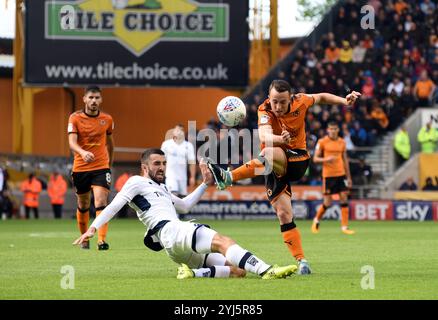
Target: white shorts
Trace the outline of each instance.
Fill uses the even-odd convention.
[[[203,267],[207,254],[210,250],[213,237],[217,232],[205,226],[188,221],[183,221],[175,220],[169,222],[161,228],[157,235],[168,256],[175,262],[187,264],[191,268],[199,268]],[[193,238],[194,232],[199,228],[194,239]],[[205,253],[196,253],[196,249]],[[202,244],[203,248],[199,248],[199,244]]]
[[[166,184],[171,192],[179,195],[183,195],[183,196],[187,195],[187,180],[179,180],[170,178],[166,178]]]

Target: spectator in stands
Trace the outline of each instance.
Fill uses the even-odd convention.
[[[353,184],[364,185],[369,184],[371,181],[373,174],[372,167],[366,163],[364,158],[360,156],[358,164],[352,168]]]
[[[23,202],[25,210],[26,219],[30,219],[30,210],[33,210],[35,219],[39,219],[39,213],[38,209],[39,205],[39,195],[42,190],[42,186],[40,181],[36,178],[34,173],[31,173],[26,180],[23,181],[20,188],[23,193]]]
[[[375,121],[376,125],[377,126],[375,126],[379,134],[381,134],[385,132],[388,127],[389,123],[389,122],[388,118],[386,114],[380,106],[377,100],[374,100],[373,103],[372,110],[370,114],[371,118]]]
[[[438,191],[438,177],[435,176],[436,185],[433,184],[433,181],[431,177],[427,177],[426,180],[425,186],[421,189],[424,191]]]
[[[416,191],[418,188],[412,177],[410,177],[400,186],[399,190],[402,191]]]
[[[421,152],[426,153],[433,153],[435,152],[438,140],[438,131],[437,129],[432,127],[432,122],[430,121],[425,125],[427,126],[422,127],[418,133],[417,138],[421,145]]]
[[[361,94],[362,92],[362,98],[365,99],[370,99],[374,97],[374,82],[372,77],[370,76],[369,76],[365,78],[365,82],[363,86],[362,87]]]
[[[417,82],[416,82],[413,90],[414,96],[417,100],[418,101],[417,105],[421,107],[430,106],[431,104],[433,95],[435,91],[436,87],[434,83],[428,76],[427,71],[423,70],[421,73],[419,78]]]
[[[435,3],[429,0],[423,0],[423,1],[420,5],[420,7],[422,11],[425,15],[427,15],[434,11],[436,7]]]
[[[342,43],[342,47],[339,52],[339,61],[344,64],[348,64],[352,62],[353,50],[351,47],[349,42],[345,40]]]
[[[356,45],[353,50],[352,58],[352,62],[355,63],[361,63],[364,61],[367,50],[364,46],[363,41],[360,41],[359,44]]]
[[[387,93],[393,96],[395,96],[400,97],[402,94],[404,86],[404,83],[401,81],[400,80],[398,76],[394,76],[392,81],[389,84],[387,88]]]
[[[62,208],[64,201],[65,195],[67,191],[67,184],[63,177],[55,170],[51,176],[50,176],[48,184],[48,194],[50,198],[55,219],[60,219],[62,216]]]
[[[395,5],[394,3],[394,8],[398,15],[401,15],[408,7],[407,3],[402,0],[396,0]]]
[[[400,131],[395,135],[394,142],[394,147],[396,151],[397,159],[398,157],[397,162],[399,165],[403,163],[408,159],[410,158],[411,148],[410,139],[407,130],[406,126],[403,125]]]
[[[355,121],[352,128],[350,130],[351,139],[355,145],[360,146],[366,146],[368,137],[366,132],[364,128],[363,129],[359,121]]]
[[[328,63],[335,63],[339,60],[340,52],[339,48],[336,45],[335,41],[331,41],[329,47],[325,49],[325,62]]]
[[[353,151],[355,147],[354,143],[352,141],[350,131],[348,130],[348,126],[346,123],[342,123],[341,125],[342,135],[343,139],[345,140],[346,146],[347,151]]]

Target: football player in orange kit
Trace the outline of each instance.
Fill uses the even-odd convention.
[[[69,144],[71,149],[74,153],[74,159],[72,177],[73,183],[76,190],[78,208],[76,213],[78,225],[81,234],[85,233],[88,228],[91,190],[93,190],[95,208],[97,217],[108,204],[108,196],[110,191],[111,181],[111,167],[113,159],[114,142],[112,134],[114,126],[112,117],[108,114],[103,112],[99,109],[102,102],[102,97],[100,88],[96,86],[91,86],[86,88],[83,100],[85,108],[70,115],[68,125]],[[106,240],[108,224],[99,229],[98,238],[98,250],[108,250],[109,246]],[[89,242],[81,243],[81,248],[85,249],[89,249]]]
[[[224,189],[239,180],[254,177],[261,174],[265,175],[265,183],[268,199],[274,208],[280,223],[280,228],[284,242],[292,255],[298,262],[298,274],[310,274],[311,270],[303,251],[300,233],[294,222],[292,208],[290,183],[301,179],[309,165],[310,156],[306,148],[305,117],[308,108],[315,104],[353,105],[361,93],[353,91],[344,98],[329,93],[309,94],[300,93],[293,96],[290,84],[283,80],[274,80],[269,87],[269,97],[258,108],[258,128],[262,151],[258,157],[231,171],[226,171],[217,165],[209,161],[208,166],[214,177],[218,189]]]
[[[323,189],[323,203],[319,208],[313,222],[311,229],[312,233],[318,233],[320,221],[324,213],[331,205],[333,194],[339,194],[341,210],[341,229],[344,234],[350,235],[356,233],[352,230],[348,229],[349,212],[348,203],[348,194],[352,184],[351,176],[350,172],[345,140],[339,136],[339,125],[335,122],[329,122],[327,129],[328,134],[317,142],[313,159],[315,163],[322,163]]]

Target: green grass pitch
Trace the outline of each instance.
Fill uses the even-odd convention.
[[[301,231],[304,250],[314,272],[309,276],[293,276],[287,279],[264,281],[253,275],[243,279],[202,279],[176,280],[177,265],[162,252],[149,251],[143,244],[144,226],[137,220],[119,220],[110,222],[108,238],[111,248],[108,252],[97,251],[95,238],[89,252],[70,245],[78,235],[75,220],[0,221],[0,299],[130,299],[165,300],[228,299],[249,300],[264,299],[285,300],[308,299],[438,299],[438,228],[435,222],[352,222],[350,226],[358,232],[352,236],[340,234],[338,221],[323,221],[320,234],[314,236],[310,231],[310,221],[296,221]],[[235,220],[215,221],[199,220],[210,225],[219,232],[235,239],[238,243],[269,263],[288,264],[293,261],[282,241],[277,220]],[[74,289],[61,289],[61,282],[65,274],[61,273],[61,268],[66,265],[72,266],[74,270]],[[374,289],[362,289],[361,283],[369,283],[370,274],[361,274],[361,268],[367,265],[374,267]]]

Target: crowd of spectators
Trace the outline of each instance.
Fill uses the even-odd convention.
[[[312,153],[318,139],[325,135],[328,122],[335,121],[339,123],[342,136],[346,139],[349,150],[358,147],[371,147],[377,144],[386,131],[393,130],[417,108],[431,106],[437,98],[436,87],[438,80],[438,0],[425,0],[419,1],[409,0],[361,1],[347,0],[337,13],[333,21],[332,32],[323,35],[318,43],[312,48],[306,38],[300,49],[296,51],[294,59],[289,68],[278,71],[277,78],[287,80],[291,85],[294,93],[302,92],[309,93],[326,92],[344,96],[351,90],[362,92],[362,97],[355,106],[313,106],[306,115],[307,147]],[[266,97],[266,92],[259,92],[249,99],[252,103],[247,104],[248,115],[241,127],[253,129],[257,128],[257,107]],[[375,11],[375,29],[361,29],[361,5],[371,5]],[[305,176],[303,183],[315,183],[321,169],[313,165],[309,169],[310,178]],[[212,119],[207,126],[217,130],[222,127]],[[359,156],[352,160],[354,165],[359,164]],[[358,154],[350,153],[353,157]]]

